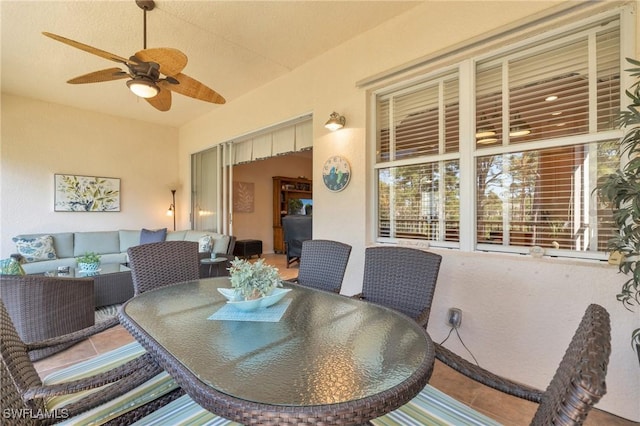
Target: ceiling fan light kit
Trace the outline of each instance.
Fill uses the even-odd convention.
[[[81,84],[103,82],[128,78],[127,87],[136,95],[145,99],[151,105],[159,111],[168,111],[171,106],[171,91],[199,100],[217,104],[223,104],[227,101],[219,94],[202,83],[182,73],[187,63],[187,56],[176,48],[146,48],[146,12],[154,9],[155,5],[154,0],[136,0],[136,4],[144,11],[144,40],[143,49],[127,59],[82,43],[51,33],[43,32],[43,35],[81,50],[121,64],[127,67],[127,71],[116,68],[110,68],[89,73],[69,80],[69,84]]]
[[[134,94],[138,96],[146,99],[155,97],[160,91],[157,85],[152,81],[148,80],[143,77],[136,77],[131,80],[127,81],[126,83],[129,88]]]

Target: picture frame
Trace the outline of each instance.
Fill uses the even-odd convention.
[[[120,178],[90,176],[63,174],[54,174],[54,212],[120,212]]]
[[[244,182],[237,182],[233,181],[233,212],[240,213],[253,213],[254,211],[255,196],[254,195],[255,191],[254,187],[254,183]]]

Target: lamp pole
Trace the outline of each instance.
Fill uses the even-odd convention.
[[[176,190],[174,189],[171,190],[172,194],[172,198],[173,214],[173,229],[175,232],[176,228],[176,209],[175,196]]]

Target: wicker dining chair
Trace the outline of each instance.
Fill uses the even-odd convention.
[[[366,247],[365,254],[364,276],[362,292],[353,296],[397,310],[416,320],[422,326],[426,327],[435,290],[442,257],[437,254],[413,248],[389,246]]]
[[[134,288],[134,296],[156,288],[175,283],[199,279],[200,275],[199,270],[200,266],[198,250],[199,246],[197,242],[184,241],[167,241],[161,242],[144,244],[132,247],[127,250]]]
[[[340,293],[346,268],[352,247],[341,242],[340,241],[319,240],[307,240],[302,243],[302,249],[298,277],[295,281],[302,285],[336,293]]]
[[[32,425],[49,424],[65,420],[73,424],[102,424],[116,417],[119,424],[128,424],[183,395],[182,391],[171,377],[160,368],[138,343],[132,343],[57,371],[41,379],[28,355],[31,350],[68,342],[79,342],[96,332],[94,328],[85,329],[63,336],[27,344],[21,340],[3,303],[0,299],[0,356],[2,367],[0,378],[0,406],[3,410],[3,419],[12,425]],[[94,411],[89,417],[89,409]]]
[[[42,275],[27,275],[23,276],[0,276],[0,296],[22,340],[26,342],[40,341],[74,332],[95,325],[95,293],[94,280],[90,278],[78,278],[49,277]],[[75,343],[71,342],[29,352],[31,360],[35,361],[51,355],[67,348]],[[102,321],[94,327],[97,332],[118,324],[117,316],[113,315]]]
[[[586,310],[570,343],[550,383],[544,392],[514,382],[491,373],[467,361],[440,345],[436,345],[436,355],[439,360],[463,374],[481,383],[508,394],[540,404],[530,424],[536,426],[559,425],[582,425],[593,405],[597,403],[606,392],[605,380],[610,353],[610,321],[608,312],[599,305],[591,304]],[[496,424],[489,418],[432,387],[428,385],[416,398],[393,412],[370,422],[375,426],[386,425],[398,420],[402,424],[431,424],[436,417],[439,421],[451,421],[455,424],[461,413],[467,418],[473,418],[483,425]]]

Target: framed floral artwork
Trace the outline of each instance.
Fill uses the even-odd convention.
[[[114,178],[74,175],[54,174],[54,180],[55,190],[54,211],[59,212],[120,212],[120,179]]]

